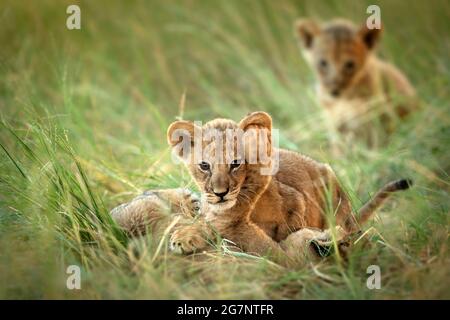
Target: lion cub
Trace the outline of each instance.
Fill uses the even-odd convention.
[[[212,234],[208,229],[217,231],[221,236],[233,242],[244,251],[261,255],[268,254],[276,260],[282,261],[287,258],[294,258],[314,239],[325,241],[330,239],[331,231],[326,229],[336,224],[340,233],[348,234],[359,230],[359,225],[369,219],[391,192],[408,188],[410,183],[405,180],[391,183],[382,188],[359,212],[358,218],[354,217],[348,197],[341,188],[330,166],[318,162],[298,153],[273,147],[271,138],[272,128],[272,119],[266,112],[254,112],[242,119],[239,123],[226,119],[215,119],[201,126],[188,121],[177,121],[171,124],[167,133],[168,142],[173,147],[174,153],[184,161],[201,192],[201,215],[207,223],[197,223],[185,228],[181,227],[171,235],[171,249],[184,253],[203,249],[207,242],[200,243],[200,247],[194,246],[192,239],[198,239],[198,234]]]
[[[379,41],[382,29],[369,29],[364,25],[358,29],[352,22],[345,20],[334,20],[328,23],[321,25],[311,19],[301,19],[296,22],[295,30],[305,59],[313,69],[317,79],[317,94],[320,101],[327,111],[331,121],[339,131],[356,135],[363,135],[370,145],[376,144],[373,126],[378,122],[388,134],[394,129],[396,121],[405,117],[415,108],[415,91],[405,75],[393,65],[378,58],[374,51]]]

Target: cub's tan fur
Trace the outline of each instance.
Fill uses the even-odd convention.
[[[332,230],[322,231],[330,226],[326,218],[326,212],[334,213],[333,222],[339,226],[337,231],[347,235],[360,229],[358,222],[365,222],[381,204],[389,193],[407,187],[408,182],[392,183],[380,191],[378,195],[364,207],[361,221],[354,218],[348,198],[341,188],[332,170],[328,165],[320,163],[300,154],[286,150],[272,148],[270,137],[272,126],[272,119],[266,112],[255,112],[242,119],[239,123],[225,119],[213,120],[200,127],[189,121],[177,121],[171,124],[168,130],[168,143],[174,147],[187,140],[192,147],[202,145],[203,149],[202,158],[195,161],[194,152],[183,154],[179,149],[175,149],[184,159],[186,165],[202,193],[201,215],[208,223],[198,223],[185,228],[181,227],[172,234],[171,247],[185,253],[204,248],[196,248],[188,241],[199,233],[210,234],[205,228],[212,227],[223,237],[233,242],[246,252],[271,255],[276,259],[293,258],[305,249],[310,241],[316,239],[323,241],[329,240]],[[240,129],[246,132],[251,128],[266,132],[268,148],[264,148],[270,156],[275,155],[279,156],[279,170],[273,175],[262,175],[260,169],[272,166],[273,162],[249,164],[247,152],[244,161],[233,161],[226,163],[215,163],[218,152],[226,159],[224,144],[217,144],[205,138],[211,130],[217,130],[226,142],[226,129],[236,130]],[[261,146],[257,141],[246,137],[243,142],[243,146]],[[176,131],[184,134],[174,135]],[[198,138],[198,132],[203,135]],[[237,147],[234,139],[233,146]]]
[[[371,144],[374,136],[368,136],[368,124],[373,124],[378,120],[388,134],[394,129],[396,120],[406,117],[415,107],[415,91],[405,75],[393,65],[378,58],[374,52],[383,29],[368,29],[365,24],[361,28],[357,28],[354,24],[346,20],[334,20],[328,23],[321,25],[311,19],[299,19],[295,28],[304,57],[313,69],[317,79],[317,94],[321,103],[326,109],[334,125],[342,132],[352,132],[356,135],[364,135]]]

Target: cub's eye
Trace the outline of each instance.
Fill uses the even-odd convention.
[[[351,60],[350,60],[345,63],[344,67],[347,72],[350,72],[354,70],[355,66],[355,62]]]
[[[320,59],[319,62],[319,68],[322,69],[326,69],[328,65],[328,64],[327,60],[323,59]]]
[[[236,169],[236,168],[240,167],[240,166],[242,163],[242,161],[238,159],[233,160],[230,164],[230,170]]]
[[[204,161],[203,161],[199,164],[199,168],[203,171],[209,171],[210,169],[210,164]]]

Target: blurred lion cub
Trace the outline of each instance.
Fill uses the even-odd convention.
[[[403,118],[413,110],[415,91],[405,75],[393,65],[380,59],[375,55],[374,50],[381,34],[382,29],[368,29],[365,24],[358,29],[354,24],[349,21],[340,19],[321,25],[312,20],[306,19],[301,19],[296,22],[295,29],[305,58],[315,72],[317,80],[317,92],[320,102],[326,109],[331,121],[338,130],[343,133],[351,133],[359,136],[363,135],[370,145],[376,144],[373,127],[377,121],[387,134],[394,129],[396,120]]]

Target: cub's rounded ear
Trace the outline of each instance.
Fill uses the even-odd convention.
[[[178,147],[177,154],[181,157],[187,156],[191,148],[194,144],[194,140],[197,134],[201,134],[201,128],[192,122],[188,121],[181,120],[172,123],[169,127],[167,131],[167,141],[172,148]]]
[[[307,49],[311,49],[314,43],[314,39],[320,32],[320,27],[318,23],[311,19],[298,19],[295,23],[295,34],[298,38],[303,48]]]
[[[259,112],[253,112],[249,114],[244,118],[240,121],[239,126],[243,131],[245,131],[250,127],[254,127],[265,128],[270,131],[272,130],[272,120],[271,116],[267,113],[262,111],[257,111]]]
[[[360,29],[358,33],[361,38],[363,42],[369,50],[372,50],[380,40],[382,32],[383,32],[383,28],[382,24],[379,28],[369,29],[365,23]]]
[[[168,128],[167,133],[167,140],[170,146],[174,147],[184,139],[186,138],[187,140],[191,141],[193,140],[194,130],[194,124],[191,122],[182,120],[180,121],[176,121],[171,124]]]

